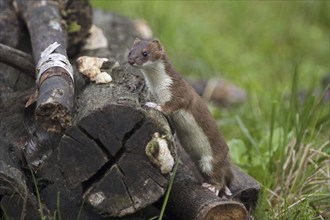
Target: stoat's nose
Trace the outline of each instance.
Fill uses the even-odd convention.
[[[128,55],[128,62],[130,65],[134,65],[135,63],[135,56],[132,56],[132,51],[130,51]]]
[[[134,65],[135,64],[135,60],[131,58],[130,59],[129,57],[128,62],[130,65]]]

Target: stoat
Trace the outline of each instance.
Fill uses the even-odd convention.
[[[164,48],[158,40],[147,41],[136,39],[128,56],[128,63],[132,66],[140,69],[144,76],[147,85],[150,91],[157,101],[157,103],[146,103],[150,107],[154,107],[170,117],[173,122],[174,127],[181,144],[198,167],[204,178],[205,183],[203,185],[221,196],[230,196],[231,193],[228,187],[233,177],[230,164],[230,158],[228,146],[219,131],[215,121],[203,100],[185,80],[181,76],[170,63],[166,54]]]

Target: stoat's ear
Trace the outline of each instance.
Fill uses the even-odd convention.
[[[164,51],[164,49],[159,40],[155,39],[151,41],[153,42],[151,43],[154,43],[157,47],[159,50],[160,51]]]
[[[133,45],[141,41],[139,38],[135,38],[134,43],[133,41]]]

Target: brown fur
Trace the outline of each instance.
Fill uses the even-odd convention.
[[[230,166],[230,159],[228,147],[224,139],[221,135],[215,122],[211,114],[203,100],[195,91],[181,76],[172,66],[169,62],[167,56],[163,47],[158,40],[148,41],[144,41],[136,40],[129,55],[128,60],[131,65],[139,67],[139,66],[148,61],[154,62],[160,60],[162,60],[165,66],[165,72],[172,78],[172,83],[169,88],[171,92],[171,100],[162,105],[162,111],[166,114],[172,116],[179,110],[184,110],[192,114],[198,125],[202,130],[209,141],[212,151],[212,165],[213,169],[210,175],[203,174],[206,181],[221,190],[224,190],[225,185],[229,185],[233,177],[233,176]],[[198,163],[199,158],[192,157],[195,163]],[[141,53],[147,52],[149,56],[145,57]],[[186,150],[185,143],[181,143]]]

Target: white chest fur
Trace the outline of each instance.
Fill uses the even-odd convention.
[[[192,114],[184,110],[181,110],[173,114],[173,119],[177,134],[181,144],[185,149],[185,150],[190,152],[198,161],[199,165],[201,169],[204,173],[209,174],[212,172],[212,151],[209,140],[205,134],[202,129],[198,124]]]
[[[157,104],[161,105],[171,100],[171,96],[172,96],[170,89],[170,85],[172,84],[172,80],[170,76],[165,72],[165,68],[163,62],[161,61],[155,62],[157,63],[152,63],[149,61],[143,65],[142,72],[145,78],[150,91],[156,99],[158,103]]]

